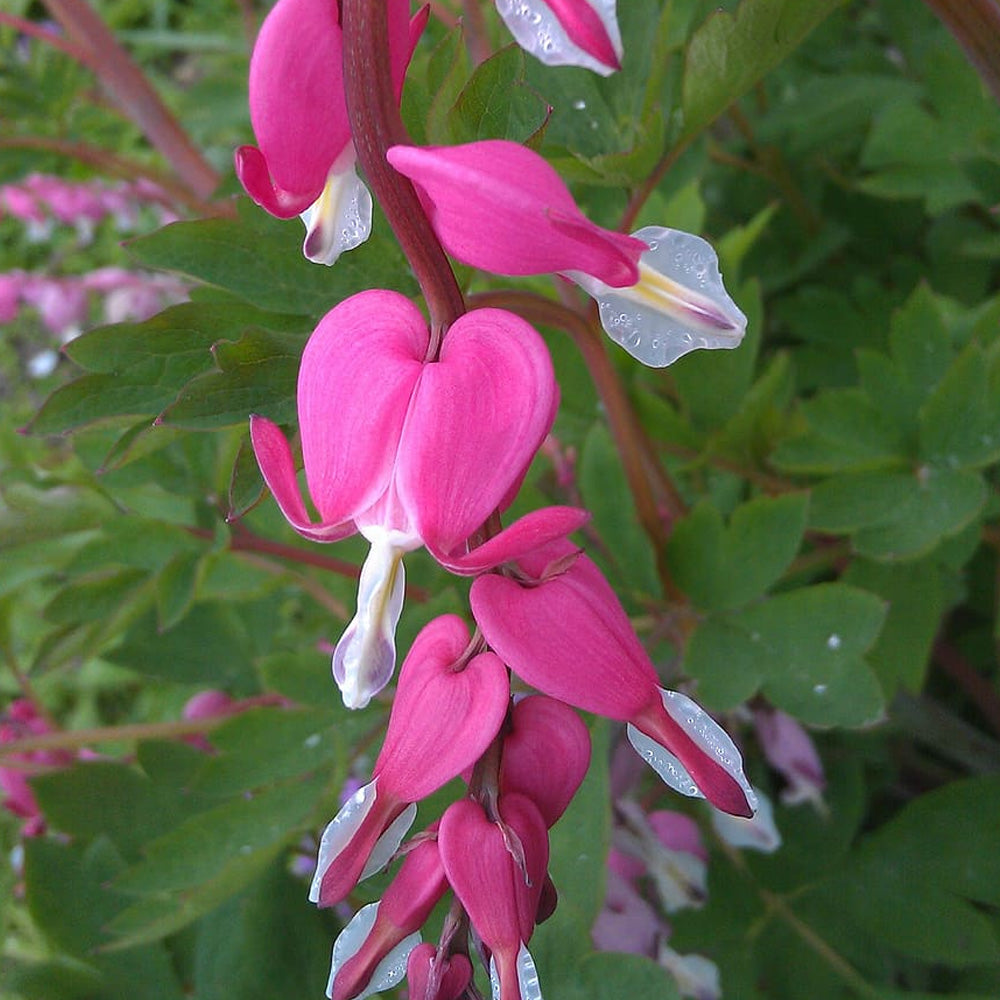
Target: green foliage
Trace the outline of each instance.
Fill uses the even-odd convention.
[[[432,18],[414,53],[401,108],[412,142],[437,145],[500,137],[532,145],[558,170],[589,217],[605,226],[663,224],[709,235],[749,330],[739,350],[688,354],[665,372],[642,370],[611,344],[586,357],[555,323],[545,331],[562,392],[554,439],[530,469],[512,516],[546,503],[581,504],[593,515],[576,540],[607,572],[667,685],[689,690],[733,732],[754,783],[773,800],[783,846],[769,857],[733,848],[712,833],[707,808],[666,793],[648,777],[634,790],[646,809],[684,809],[699,822],[711,849],[705,905],[668,914],[670,948],[718,963],[724,997],[766,1000],[986,999],[1000,995],[1000,701],[997,670],[1000,428],[1000,227],[1000,111],[943,25],[911,0],[631,0],[618,4],[625,66],[607,79],[577,68],[545,68],[513,46],[488,2],[461,29]],[[28,359],[57,341],[31,306],[5,327],[0,363],[0,706],[30,692],[66,731],[56,759],[27,767],[48,832],[24,841],[23,867],[0,875],[0,1000],[249,1000],[322,995],[339,916],[309,906],[302,869],[348,778],[368,779],[390,702],[348,713],[330,683],[327,647],[354,612],[361,540],[320,547],[296,538],[263,488],[245,422],[257,412],[295,431],[295,384],[302,348],[317,320],[342,299],[369,287],[419,295],[408,264],[378,208],[371,240],[327,269],[302,259],[300,222],[274,220],[237,193],[231,148],[250,139],[241,4],[94,0],[186,131],[223,178],[214,203],[187,195],[171,164],[69,55],[0,26],[0,185],[40,171],[82,181],[98,174],[160,180],[177,220],[158,229],[149,205],[122,251],[114,223],[101,223],[89,243],[65,225],[36,243],[8,212],[0,221],[0,270],[68,277],[110,264],[171,272],[191,286],[190,299],[144,319],[102,324],[96,304],[50,377],[29,378]],[[619,727],[594,719],[591,772],[550,839],[559,906],[530,942],[545,995],[576,1000],[682,996],[676,981],[651,957],[594,951],[591,930],[605,903],[608,850],[621,847]],[[821,803],[791,805],[747,718],[769,705],[810,728],[826,771]],[[399,650],[437,613],[467,614],[466,583],[413,552]],[[462,273],[462,286],[499,296],[512,287],[578,307],[562,283]],[[181,724],[187,699],[209,688],[238,699],[232,718]],[[418,825],[436,819],[460,783],[422,803]],[[2,813],[0,848],[20,846],[18,819]],[[385,890],[387,876],[362,885],[354,902]],[[39,18],[39,5],[14,0],[14,16]],[[645,902],[659,906],[651,879],[635,883]],[[632,446],[615,421],[634,414]]]

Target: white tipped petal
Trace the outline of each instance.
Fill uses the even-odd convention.
[[[721,1000],[722,994],[718,967],[708,959],[698,954],[681,955],[665,944],[661,944],[657,957],[660,964],[670,972],[676,981],[681,996],[701,1000]]]
[[[399,847],[404,837],[412,825],[417,812],[417,807],[415,803],[411,803],[406,808],[390,825],[377,841],[359,877],[359,881],[366,879],[386,866]]]
[[[312,262],[333,265],[342,253],[355,248],[367,240],[371,232],[372,214],[372,198],[367,188],[357,175],[352,164],[346,171],[336,172],[332,169],[320,197],[300,216],[307,230],[302,252]]]
[[[526,946],[522,941],[517,956],[517,967],[518,981],[520,988],[521,1000],[543,1000],[538,977],[534,961]]]
[[[665,367],[691,351],[699,349],[731,349],[739,346],[745,333],[746,317],[724,289],[715,251],[705,240],[691,234],[661,227],[645,227],[632,234],[647,243],[650,249],[641,255],[639,266],[640,280],[636,285],[625,288],[611,288],[589,276],[574,272],[568,275],[598,301],[602,325],[610,337],[636,359],[651,367]]]
[[[308,898],[313,903],[319,902],[323,878],[331,863],[345,848],[357,831],[367,814],[371,811],[376,799],[376,779],[361,788],[346,802],[325,829],[320,843],[315,871]]]
[[[649,736],[639,730],[630,723],[626,728],[628,740],[640,757],[649,764],[669,787],[686,796],[704,798],[703,794],[686,769],[677,758]]]
[[[520,47],[547,66],[578,66],[605,76],[615,72],[615,68],[603,63],[572,41],[558,19],[543,0],[496,0],[496,7],[502,19]],[[616,15],[616,0],[586,0],[600,19],[617,56],[620,61],[624,52]]]
[[[721,839],[734,847],[751,849],[764,853],[773,853],[782,845],[782,838],[775,824],[771,802],[765,795],[759,793],[756,814],[750,818],[733,816],[716,809],[712,809],[712,821],[714,829]]]
[[[358,952],[371,932],[377,916],[379,902],[374,902],[361,908],[338,936],[334,944],[326,995],[332,997],[336,976],[345,963]],[[421,934],[415,933],[408,936],[394,948],[379,962],[364,990],[355,996],[353,1000],[359,1000],[397,985],[405,977],[407,960],[411,951],[421,942]]]
[[[394,546],[386,538],[376,537],[362,568],[359,584],[357,613],[338,642],[333,655],[332,670],[346,707],[353,709],[363,709],[374,696],[387,685],[392,676],[396,662],[395,631],[402,610],[405,586],[405,577],[402,560],[403,550]]]

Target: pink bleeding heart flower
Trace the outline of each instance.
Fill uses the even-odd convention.
[[[794,805],[807,800],[822,808],[824,804],[823,795],[826,783],[822,762],[811,737],[798,721],[781,711],[765,708],[753,712],[756,734],[768,763],[784,777],[788,784],[781,794],[781,801],[787,805]]]
[[[408,997],[412,1000],[457,1000],[464,993],[472,978],[472,967],[468,958],[460,953],[445,957],[432,944],[419,944],[411,951],[407,961]]]
[[[393,167],[412,181],[423,198],[433,228],[447,251],[466,265],[511,276],[557,272],[577,283],[599,303],[602,324],[610,337],[642,363],[662,368],[694,349],[736,348],[745,333],[746,318],[724,289],[715,252],[701,237],[662,227],[646,227],[629,236],[601,228],[584,217],[558,174],[542,157],[519,144],[503,140],[490,140],[452,147],[392,146],[386,155]]]
[[[442,817],[439,832],[439,844],[446,875],[484,945],[491,951],[490,970],[494,996],[506,1000],[523,1000],[538,996],[537,973],[527,945],[533,932],[548,863],[548,840],[544,818],[528,797],[513,794],[501,797],[499,805],[500,823],[490,822],[480,804],[466,799],[451,804]],[[523,860],[515,860],[510,848],[514,834]]]
[[[322,906],[331,906],[343,899],[360,879],[381,869],[394,853],[414,818],[417,802],[445,784],[478,759],[499,730],[508,708],[509,688],[506,669],[495,654],[486,652],[465,659],[470,639],[468,628],[457,615],[444,615],[433,620],[418,634],[401,668],[385,741],[374,767],[372,781],[352,796],[323,833],[310,899]]]
[[[593,562],[581,554],[557,575],[545,580],[546,570],[573,557],[572,545],[559,541],[518,561],[528,579],[541,581],[531,586],[494,574],[481,576],[472,584],[471,599],[473,613],[488,643],[522,679],[544,693],[584,710],[627,722],[630,743],[671,787],[689,796],[704,796],[716,807],[736,815],[751,816],[757,800],[743,772],[741,755],[727,734],[690,697],[660,688],[655,670],[635,634],[614,592]]]
[[[558,394],[548,353],[540,336],[520,318],[497,309],[476,310],[459,318],[450,328],[437,361],[426,360],[430,332],[416,305],[395,292],[372,290],[345,300],[323,318],[305,348],[298,379],[298,413],[307,484],[322,520],[313,523],[300,496],[291,450],[279,428],[261,417],[251,417],[252,442],[263,476],[286,518],[299,533],[316,541],[333,541],[359,531],[372,543],[360,578],[357,614],[336,647],[332,667],[347,706],[360,709],[390,680],[395,661],[394,631],[401,611],[404,589],[403,554],[422,545],[453,572],[472,574],[514,558],[544,542],[576,530],[586,519],[586,512],[567,507],[535,511],[469,552],[465,544],[496,508],[510,503],[534,454],[552,423]]]
[[[616,0],[496,0],[496,6],[503,20],[519,45],[546,65],[557,66],[568,65],[584,67],[606,76],[621,68],[623,49],[616,16]]]
[[[505,794],[517,792],[528,796],[538,808],[550,829],[562,816],[583,780],[589,765],[591,749],[588,728],[572,708],[562,702],[539,694],[518,700],[510,715],[510,731],[504,736],[500,775],[500,790]]]
[[[342,37],[337,5],[329,0],[278,0],[263,23],[251,59],[249,81],[251,121],[259,146],[241,146],[235,153],[236,172],[245,189],[257,204],[279,219],[301,215],[307,230],[303,251],[310,260],[332,265],[341,253],[362,244],[370,233],[372,207],[371,196],[354,171],[356,159],[344,95]],[[409,24],[409,0],[390,0],[386,3],[392,73],[398,100],[412,49],[428,17],[426,8]]]
[[[642,898],[628,880],[609,867],[606,874],[607,882],[604,902],[591,931],[591,937],[597,950],[632,953],[655,957],[658,942],[667,935],[667,927],[650,904]]]
[[[327,995],[332,1000],[355,1000],[386,990],[399,983],[403,977],[408,956],[420,941],[419,931],[448,887],[436,839],[432,832],[405,855],[401,868],[380,901],[364,906],[341,932],[334,945]]]

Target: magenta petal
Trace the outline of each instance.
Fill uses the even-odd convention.
[[[411,395],[420,376],[429,335],[425,321],[414,304],[398,293],[371,289],[348,298],[324,316],[305,347],[298,377],[298,414],[306,474],[311,497],[326,522],[339,522],[352,519],[372,506],[389,486]]]
[[[551,507],[531,512],[482,544],[463,554],[450,555],[431,549],[432,553],[439,562],[454,573],[461,575],[474,575],[507,562],[517,560],[531,552],[557,539],[563,538],[582,527],[590,518],[590,513],[579,508],[563,507]]]
[[[553,826],[568,806],[584,777],[589,766],[591,746],[587,727],[573,709],[562,702],[537,694],[520,700],[511,712],[511,730],[504,738],[500,780],[501,790],[505,795],[516,792],[526,795],[539,809],[548,827]]]
[[[396,485],[403,506],[416,513],[420,538],[437,552],[451,553],[483,524],[521,474],[549,430],[556,385],[547,349],[540,335],[523,319],[500,309],[479,309],[461,316],[450,328],[438,360],[423,367],[400,443]]]
[[[250,64],[249,93],[252,126],[274,187],[311,204],[321,193],[330,169],[350,141],[350,129],[343,92],[342,73],[342,35],[337,16],[337,7],[328,0],[279,0],[265,19],[258,34]]]
[[[437,948],[428,943],[418,945],[410,954],[407,963],[407,976],[409,995],[413,1000],[457,1000],[462,995],[472,978],[472,967],[468,958],[460,953],[444,958],[438,958]],[[436,972],[435,985],[431,982]]]
[[[641,241],[602,229],[585,218],[558,174],[541,156],[521,145],[504,140],[490,140],[452,147],[391,147],[386,156],[395,169],[411,179],[429,202],[432,225],[448,252],[466,264],[499,274],[522,275],[579,270],[615,287],[621,284],[623,274],[634,272],[641,254],[648,248]],[[561,222],[553,225],[553,211]]]
[[[433,620],[418,634],[401,668],[385,742],[374,768],[381,789],[410,803],[422,799],[470,766],[484,751],[498,731],[506,713],[509,696],[507,673],[500,659],[490,652],[475,656],[458,672],[453,668],[470,643],[469,629],[457,615],[444,615]]]
[[[272,179],[266,159],[258,148],[250,145],[245,145],[236,149],[234,156],[235,171],[240,182],[253,201],[273,216],[285,219],[295,217],[307,209],[314,199],[310,193],[296,195],[277,187]]]
[[[619,55],[600,16],[587,0],[545,0],[563,27],[571,41],[606,67],[616,70],[621,68]]]
[[[330,542],[354,533],[354,524],[349,521],[315,524],[311,520],[300,493],[291,451],[285,436],[277,426],[263,417],[252,415],[250,419],[251,442],[264,480],[285,517],[297,532],[315,541]]]
[[[524,586],[510,579],[494,575],[481,576],[473,584],[470,597],[474,616],[489,644],[522,679],[540,691],[576,707],[622,721],[631,719],[650,704],[659,704],[658,678],[616,597],[596,566],[583,554],[565,572],[536,586]]]

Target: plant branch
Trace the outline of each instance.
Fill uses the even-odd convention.
[[[200,199],[208,199],[218,186],[220,178],[158,95],[143,72],[127,53],[101,19],[85,0],[44,0],[49,12],[61,25],[72,43],[80,49],[89,68],[95,73],[130,120],[136,124],[154,147],[167,159],[181,181],[194,196]]]
[[[934,660],[958,685],[973,702],[995,732],[1000,736],[1000,695],[991,682],[975,669],[955,646],[946,639],[939,637],[934,644],[933,650]]]
[[[1000,5],[994,0],[923,0],[926,4],[945,25],[963,48],[968,58],[996,99],[1000,102]]]

